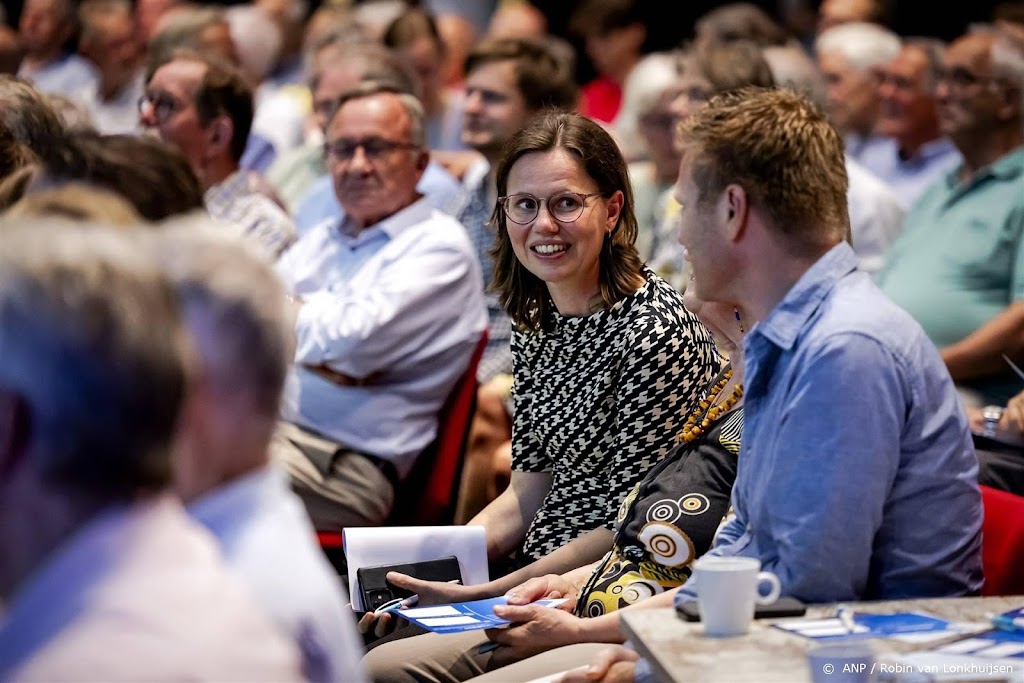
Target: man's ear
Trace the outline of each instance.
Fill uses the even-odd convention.
[[[4,478],[19,466],[21,460],[26,454],[29,441],[30,425],[28,406],[19,395],[0,389],[0,479]]]
[[[748,197],[743,187],[735,184],[729,184],[722,193],[719,204],[720,221],[725,228],[725,236],[733,241],[738,241],[743,236],[747,221],[747,214],[749,210]]]
[[[416,167],[418,171],[423,172],[426,168],[429,163],[430,159],[430,151],[426,149],[422,149],[419,153],[416,160]]]
[[[229,117],[224,115],[216,117],[208,126],[207,132],[208,156],[212,158],[226,153],[230,156],[231,150],[230,150],[234,129],[233,123]]]

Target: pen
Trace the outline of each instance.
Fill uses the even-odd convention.
[[[394,611],[417,605],[419,598],[418,594],[414,594],[406,598],[395,598],[383,604],[374,611],[374,616],[380,616],[385,613]],[[461,579],[453,579],[446,582],[452,584],[461,584]]]
[[[994,626],[1000,630],[1014,632],[1024,632],[1024,618],[1013,618],[1001,615],[991,617],[991,621]]]
[[[846,605],[839,605],[836,611],[836,615],[846,630],[850,633],[854,633],[856,629],[856,625],[852,611]]]

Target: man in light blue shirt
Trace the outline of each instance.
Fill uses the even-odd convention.
[[[858,267],[848,239],[847,184],[841,140],[817,107],[792,92],[748,90],[718,99],[682,125],[683,157],[675,196],[682,205],[680,239],[688,252],[699,297],[733,304],[743,321],[760,321],[746,334],[745,430],[732,501],[736,517],[722,529],[711,554],[754,557],[781,579],[783,593],[809,602],[954,596],[978,593],[982,583],[980,544],[982,511],[975,456],[965,416],[947,369],[920,326],[882,294]],[[676,600],[693,600],[699,588],[691,578]]]

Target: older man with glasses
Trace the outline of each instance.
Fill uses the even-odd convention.
[[[901,234],[891,248],[888,261],[876,277],[882,289],[917,320],[941,352],[943,358],[967,405],[1004,404],[1023,387],[1020,378],[1013,372],[1003,356],[1018,361],[1024,356],[1024,127],[1024,44],[1013,35],[992,27],[981,27],[954,41],[946,51],[936,92],[940,129],[963,154],[963,163],[930,186],[907,214]]]
[[[437,433],[437,415],[454,384],[467,367],[472,352],[487,324],[478,260],[463,226],[451,216],[435,209],[416,188],[430,158],[425,146],[423,109],[417,97],[376,81],[365,81],[344,93],[326,129],[326,162],[344,215],[311,228],[280,260],[278,268],[295,301],[297,347],[284,399],[283,418],[272,445],[272,455],[285,464],[317,530],[338,530],[350,526],[382,525],[391,513],[396,485],[409,473],[415,460]]]
[[[207,209],[214,218],[231,226],[274,260],[295,240],[295,229],[291,218],[263,192],[264,179],[239,167],[248,140],[253,114],[253,93],[236,68],[212,55],[179,49],[154,71],[139,102],[140,123],[186,156],[203,189]]]

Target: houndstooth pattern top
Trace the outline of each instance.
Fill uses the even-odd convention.
[[[552,485],[528,531],[521,552],[524,560],[537,559],[587,531],[602,526],[613,528],[620,500],[671,450],[682,420],[721,365],[721,358],[706,328],[683,305],[680,293],[650,270],[645,270],[646,284],[608,309],[583,317],[563,317],[554,312],[552,323],[541,332],[513,331],[514,382],[513,471],[552,473]]]

